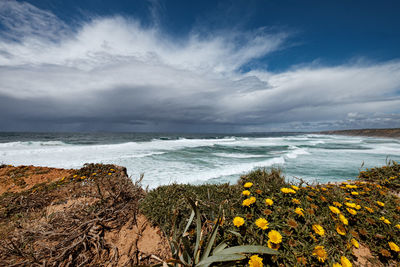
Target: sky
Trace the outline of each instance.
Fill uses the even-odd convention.
[[[154,0],[142,1],[68,0],[34,0],[28,1],[0,0],[0,131],[115,132],[228,132],[308,131],[368,128],[400,128],[400,1],[312,1],[282,0],[192,1]]]

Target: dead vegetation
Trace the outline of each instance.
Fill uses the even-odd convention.
[[[113,165],[89,164],[83,168],[72,172],[66,177],[61,177],[55,182],[38,184],[28,190],[16,193],[5,193],[0,198],[0,265],[9,266],[125,266],[154,263],[154,258],[166,257],[168,253],[166,240],[162,238],[161,233],[147,225],[147,220],[139,213],[138,206],[145,193],[139,184],[140,180],[134,183],[127,177],[125,168],[118,167]],[[146,231],[154,235],[153,240],[149,240],[155,249],[141,249],[146,245],[141,238]],[[154,243],[158,239],[159,244]]]

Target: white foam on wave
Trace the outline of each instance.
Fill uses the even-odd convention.
[[[13,149],[24,148],[41,147],[45,147],[52,146],[50,147],[57,146],[64,146],[69,145],[61,141],[19,141],[21,142],[16,142],[0,143],[0,149],[5,149],[9,148]]]
[[[145,184],[152,188],[164,184],[169,184],[174,182],[179,183],[205,182],[205,181],[221,177],[235,175],[239,175],[247,173],[257,168],[269,167],[275,165],[281,165],[285,163],[285,159],[282,157],[277,157],[266,160],[248,163],[241,163],[232,165],[228,165],[222,166],[218,168],[211,168],[196,170],[188,169],[182,172],[172,172],[168,173],[168,176],[162,175],[158,172],[146,172],[143,180]],[[132,173],[134,177],[138,176],[138,173]]]
[[[212,154],[219,157],[234,158],[243,158],[241,159],[250,158],[259,158],[266,157],[266,155],[247,154],[237,153],[214,153]]]
[[[294,159],[298,157],[300,155],[304,155],[311,154],[305,149],[299,148],[295,146],[292,146],[291,149],[293,149],[293,150],[289,152],[285,155],[287,158]]]

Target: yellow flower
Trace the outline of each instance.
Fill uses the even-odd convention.
[[[269,241],[270,241],[275,244],[278,244],[282,242],[282,236],[279,232],[275,230],[271,230],[268,234]]]
[[[331,206],[329,206],[329,208],[331,211],[332,212],[335,214],[340,214],[341,213],[339,209],[335,207]]]
[[[296,191],[290,188],[281,188],[281,192],[286,193],[294,193],[292,194],[296,193]]]
[[[341,263],[343,267],[352,267],[352,263],[344,256],[342,256],[341,259]]]
[[[387,224],[391,224],[391,222],[389,220],[382,216],[381,218],[380,216],[380,220]]]
[[[353,195],[359,195],[359,193],[354,191],[350,193]]]
[[[249,261],[248,263],[250,267],[262,267],[263,265],[262,261],[263,259],[257,255],[252,255],[254,256],[251,256]]]
[[[338,207],[342,207],[342,204],[338,202],[334,201],[336,202],[333,202],[333,206],[334,205]]]
[[[357,240],[353,238],[351,239],[351,243],[352,243],[354,247],[359,248],[359,244]]]
[[[345,205],[351,208],[355,208],[356,206],[356,204],[354,203],[346,202]]]
[[[361,206],[360,205],[356,205],[355,209],[356,208],[358,210],[362,209],[361,208]]]
[[[250,195],[250,191],[248,190],[244,190],[242,193],[242,195],[249,196]]]
[[[400,230],[400,224],[397,224],[395,227]]]
[[[73,175],[73,178],[75,178],[79,175]]]
[[[246,182],[244,185],[245,188],[249,188],[253,186],[253,183],[249,182]]]
[[[299,207],[295,209],[295,213],[299,215],[304,217],[304,212],[303,214],[304,209],[303,209]]]
[[[96,175],[98,173],[92,173],[92,175]]]
[[[60,181],[62,181],[66,178],[64,176]]]
[[[263,230],[266,230],[267,229],[269,224],[267,220],[263,218],[260,218],[256,220],[255,223],[257,226]]]
[[[244,223],[244,219],[241,217],[235,217],[233,220],[233,222],[234,226],[239,227],[243,225]]]
[[[364,206],[366,207],[364,207],[368,212],[373,213],[374,211],[372,208]]]
[[[400,250],[399,246],[397,245],[393,242],[388,242],[389,245],[391,249],[392,250],[396,252],[399,252]]]
[[[349,213],[353,215],[356,215],[357,214],[356,210],[350,208],[346,208]]]
[[[108,175],[112,175],[112,173],[108,173]]]
[[[346,234],[346,231],[343,225],[338,224],[336,227],[336,231],[339,233],[337,234],[344,235]]]
[[[114,172],[116,170],[114,169],[110,169],[111,172]]]
[[[295,190],[299,190],[299,187],[298,187],[294,185],[290,186]]]
[[[271,199],[265,199],[265,201],[266,205],[271,206],[273,205],[273,200]]]
[[[379,206],[384,207],[385,205],[383,202],[377,201],[376,202]]]
[[[292,201],[294,204],[298,204],[298,205],[302,203],[298,200],[299,199],[293,198]]]
[[[319,236],[323,236],[325,232],[322,226],[318,224],[314,224],[312,227],[312,228],[316,234],[321,235]]]
[[[327,259],[327,253],[324,248],[323,246],[316,246],[313,251],[312,255],[317,257],[318,261],[323,262]]]
[[[342,265],[338,263],[335,263],[331,266],[334,267],[342,267]]]
[[[327,191],[329,189],[322,187],[321,190],[323,191]]]
[[[344,215],[340,214],[339,217],[339,218],[344,225],[348,225],[348,221],[346,217]]]
[[[255,203],[256,199],[255,197],[249,197],[251,198],[246,198],[248,199],[243,200],[242,205],[245,206],[249,206],[254,203]]]
[[[346,188],[352,189],[356,189],[358,187],[355,185],[346,185]]]

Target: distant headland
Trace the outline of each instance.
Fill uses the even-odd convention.
[[[391,138],[400,138],[400,128],[388,128],[384,129],[360,129],[340,130],[327,131],[317,132],[320,134],[339,135],[360,136],[380,137]]]

